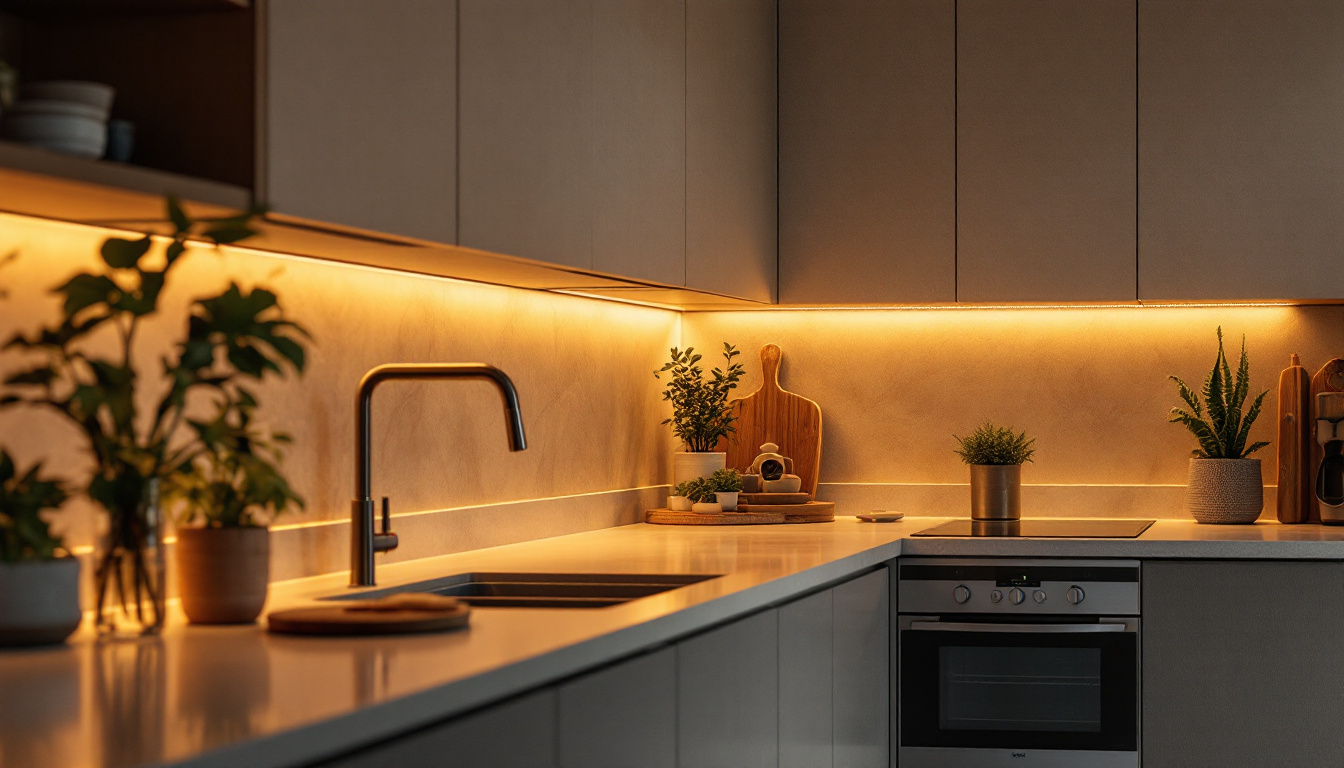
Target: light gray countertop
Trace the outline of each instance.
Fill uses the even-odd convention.
[[[634,525],[379,567],[381,587],[474,571],[723,574],[720,578],[613,607],[595,610],[476,609],[469,629],[449,634],[391,638],[305,638],[268,635],[261,627],[188,627],[176,613],[161,637],[126,643],[98,643],[85,628],[64,648],[0,652],[0,767],[63,766],[115,767],[172,764],[199,766],[283,766],[310,762],[534,688],[845,579],[900,555],[1344,560],[1344,528],[1278,525],[1208,526],[1177,520],[1159,520],[1138,539],[947,539],[910,537],[948,518],[914,517],[898,523],[871,524],[840,517],[835,523],[797,526],[685,527]],[[315,598],[346,592],[344,573],[273,585],[269,610],[311,604]]]

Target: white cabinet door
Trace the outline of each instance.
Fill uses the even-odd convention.
[[[1344,765],[1344,669],[1339,662],[1339,642],[1344,633],[1344,563],[1329,562],[1236,561],[1232,562],[1161,561],[1143,563],[1142,751],[1144,768],[1295,766],[1309,768]]]
[[[890,708],[889,669],[891,651],[890,630],[889,574],[886,567],[833,588],[833,670],[834,768],[888,768]]]
[[[953,0],[780,0],[779,127],[779,295],[781,303],[886,303],[953,302],[956,297],[956,4]]]
[[[464,246],[582,268],[593,267],[593,213],[595,177],[593,0],[460,0],[459,191],[459,241]]]
[[[547,688],[457,719],[413,733],[324,764],[320,768],[462,768],[556,768],[556,690]]]
[[[1344,97],[1344,4],[1336,0],[1139,0],[1139,299],[1150,300],[1333,299],[1344,297]]]
[[[559,763],[562,768],[674,768],[676,751],[676,649],[665,649],[624,661],[605,669],[586,674],[559,687]]]
[[[777,13],[775,0],[685,0],[687,53],[686,168],[686,283],[688,287],[767,302],[774,301],[777,293],[777,41]]]
[[[778,611],[770,609],[686,640],[677,645],[678,681],[678,768],[776,768],[778,764]]]
[[[779,768],[829,768],[832,764],[833,722],[833,591],[827,590],[780,606],[779,613]]]
[[[957,299],[964,302],[1129,301],[1136,300],[1136,43],[1135,0],[958,0],[957,10]]]
[[[264,199],[280,214],[447,243],[456,242],[456,123],[457,2],[450,0],[270,0],[265,5],[265,137],[260,189]]]

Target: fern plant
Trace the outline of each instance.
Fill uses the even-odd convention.
[[[1257,396],[1244,416],[1242,410],[1249,391],[1249,369],[1244,335],[1238,369],[1233,377],[1225,355],[1222,330],[1218,327],[1218,353],[1213,367],[1205,380],[1202,390],[1203,399],[1177,376],[1168,377],[1177,384],[1178,393],[1189,409],[1174,406],[1169,413],[1169,422],[1184,424],[1198,441],[1200,447],[1191,452],[1195,458],[1240,459],[1268,445],[1264,440],[1247,445],[1251,425],[1259,415],[1268,389]]]
[[[702,357],[689,347],[684,350],[671,348],[671,360],[653,374],[660,379],[663,373],[670,373],[667,389],[663,393],[663,399],[672,403],[673,415],[661,423],[671,426],[675,435],[684,442],[690,452],[713,452],[720,439],[735,431],[735,417],[728,403],[728,396],[746,371],[742,364],[732,362],[741,352],[725,342],[723,356],[727,364],[726,370],[716,367],[707,376],[700,364]]]
[[[955,451],[967,465],[1020,465],[1026,462],[1032,462],[1034,438],[1027,438],[1025,431],[1016,434],[1011,428],[1005,428],[986,422],[965,438],[955,437],[960,445]]]

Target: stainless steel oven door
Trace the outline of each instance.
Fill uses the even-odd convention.
[[[899,623],[899,764],[904,768],[995,768],[1002,766],[1045,768],[1136,768],[1139,764],[1139,622],[1138,618],[1044,620],[1040,617],[992,617],[984,622],[957,615],[944,622],[938,616],[902,616]]]

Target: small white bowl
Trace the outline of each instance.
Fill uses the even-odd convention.
[[[115,89],[108,85],[89,81],[58,80],[29,83],[23,86],[24,98],[76,102],[96,108],[105,116],[110,113],[115,95]]]
[[[692,505],[692,511],[701,514],[717,514],[723,512],[721,505],[716,502],[697,502]]]

